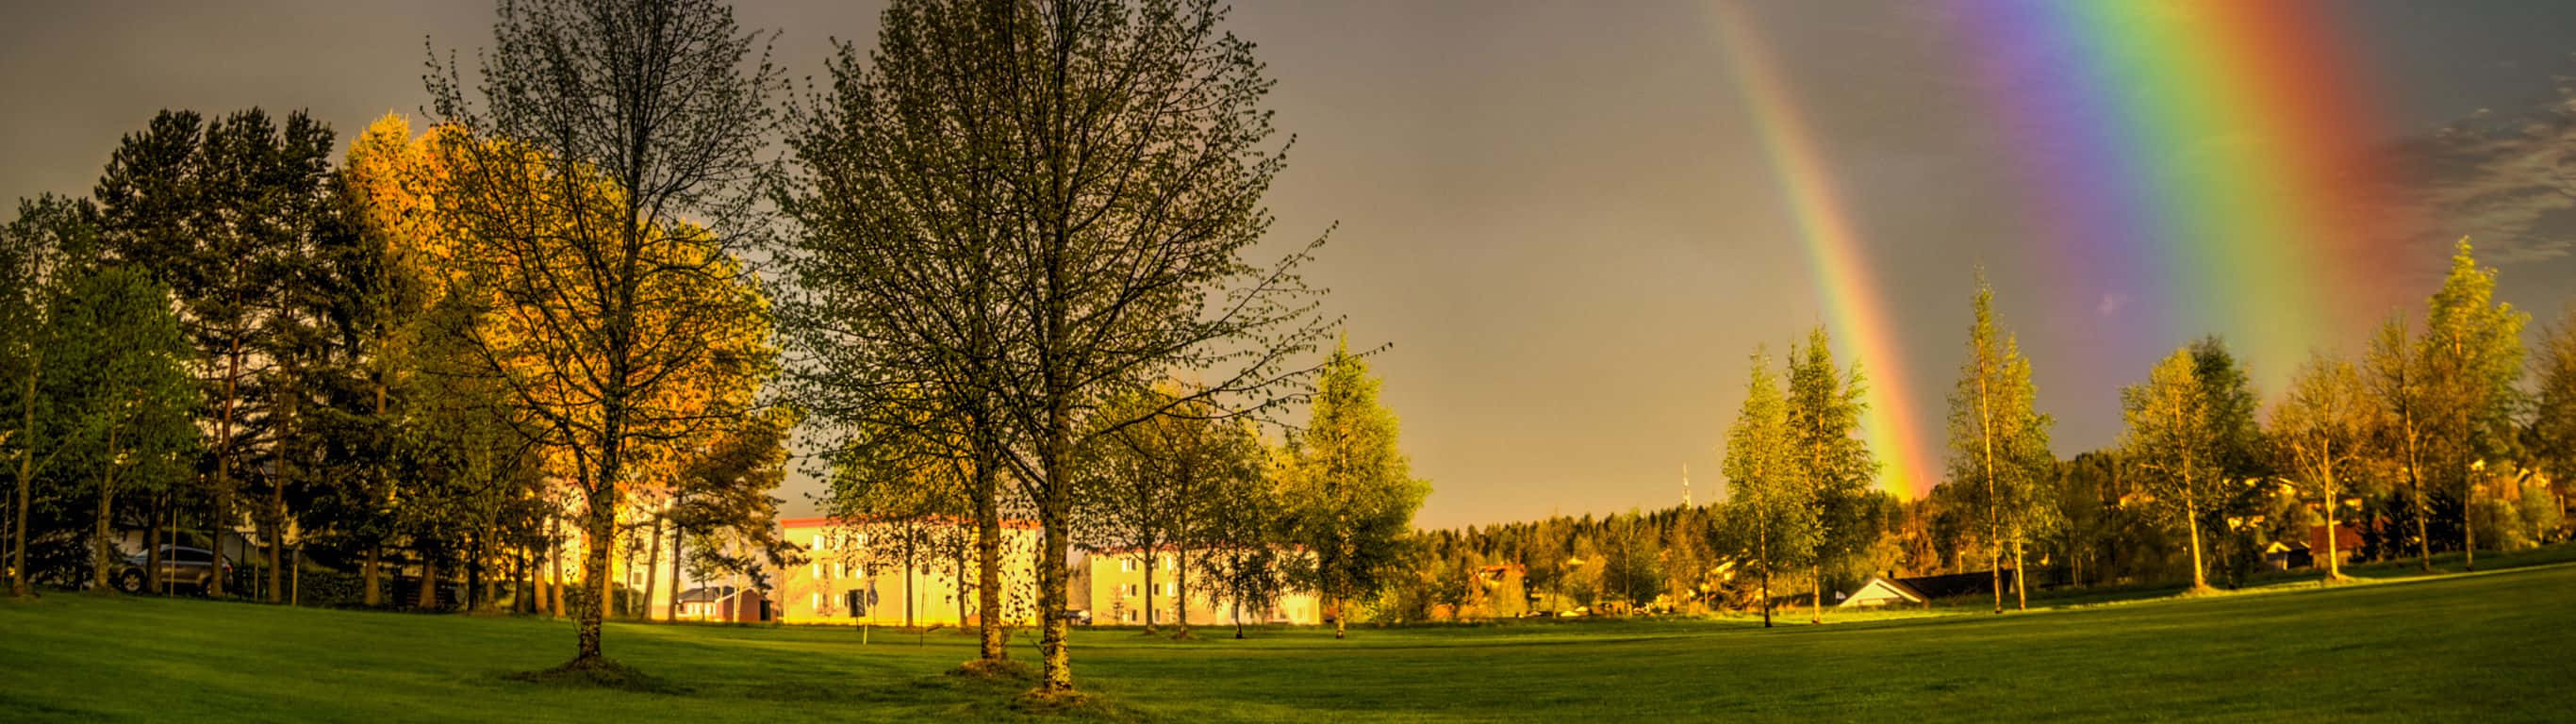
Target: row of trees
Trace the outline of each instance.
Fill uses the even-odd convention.
[[[1368,590],[1386,541],[1401,537],[1423,492],[1393,448],[1394,426],[1361,378],[1359,357],[1340,351],[1323,365],[1303,364],[1337,322],[1316,314],[1319,294],[1297,275],[1323,238],[1262,264],[1252,258],[1272,222],[1260,199],[1286,160],[1261,103],[1271,87],[1249,45],[1223,31],[1225,8],[1207,0],[993,3],[901,0],[886,10],[875,50],[841,47],[827,89],[803,100],[787,131],[787,172],[772,198],[790,223],[775,250],[789,385],[824,437],[836,513],[881,524],[927,517],[971,520],[977,610],[1001,611],[1004,519],[1036,524],[1042,693],[1073,689],[1065,617],[1071,548],[1175,547],[1204,561],[1217,588],[1257,593],[1269,558],[1313,561],[1308,580],[1337,601]],[[1247,424],[1309,401],[1315,418],[1287,452],[1265,452]],[[983,616],[977,669],[1001,666],[1007,655],[1002,617]],[[1278,556],[1280,543],[1303,546],[1298,555]]]
[[[667,559],[671,579],[750,573],[787,555],[771,523],[793,412],[763,404],[775,363],[768,299],[740,255],[762,228],[754,211],[770,166],[754,156],[774,74],[733,72],[752,46],[717,5],[651,3],[502,3],[501,52],[488,57],[474,103],[452,65],[429,80],[440,123],[416,138],[398,116],[372,126],[333,169],[333,132],[298,112],[281,126],[256,109],[206,122],[192,112],[164,112],[120,145],[90,200],[28,201],[6,233],[9,406],[18,423],[2,431],[18,475],[9,537],[13,589],[62,569],[46,551],[96,550],[95,576],[103,585],[109,551],[126,530],[146,530],[153,571],[165,540],[227,550],[236,531],[262,548],[252,582],[265,601],[290,598],[289,557],[362,572],[364,605],[380,603],[380,562],[399,551],[420,571],[419,606],[438,605],[442,569],[464,568],[466,605],[493,605],[503,578],[523,610],[579,609],[579,662],[598,662],[598,626],[615,589],[608,567],[618,548],[646,551],[647,597]],[[95,524],[73,525],[72,502],[96,500]],[[577,587],[560,562],[573,549],[584,557]],[[206,593],[223,597],[237,581],[215,576]],[[669,73],[674,53],[702,66]]]
[[[1791,355],[1786,391],[1768,358],[1757,353],[1747,397],[1725,444],[1728,499],[1705,506],[1434,532],[1403,583],[1400,609],[1414,615],[1512,615],[1528,605],[1556,612],[1580,607],[1769,610],[1771,575],[1794,572],[1819,603],[1827,587],[1873,573],[1990,573],[1994,609],[2027,605],[2027,575],[2070,583],[2245,580],[2271,543],[2324,542],[2313,554],[2329,579],[2339,578],[2342,558],[2413,559],[2429,571],[2436,551],[2458,551],[2470,566],[2478,549],[2525,547],[2565,536],[2565,490],[2576,469],[2576,311],[2544,332],[2528,366],[2522,345],[2527,315],[2493,299],[2494,271],[2480,268],[2464,242],[2418,324],[2393,318],[2357,362],[2321,352],[2304,363],[2267,411],[2242,366],[2219,339],[2204,339],[2177,350],[2122,395],[2126,430],[2118,446],[2060,461],[2050,450],[2051,417],[2041,412],[2028,360],[1992,311],[1993,290],[1980,282],[1959,377],[1950,396],[1947,475],[1927,498],[1903,502],[1845,483],[1868,455],[1846,420],[1857,407],[1857,370],[1836,376],[1821,333]],[[2356,528],[2361,550],[2343,550],[2340,536],[2312,532]],[[1505,567],[1520,569],[1507,595]]]

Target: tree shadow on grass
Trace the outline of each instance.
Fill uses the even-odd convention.
[[[686,689],[666,680],[652,676],[604,657],[575,658],[561,666],[544,670],[506,674],[505,678],[516,681],[559,687],[608,689],[644,693],[679,694],[687,693]]]

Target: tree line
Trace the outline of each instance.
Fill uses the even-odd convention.
[[[2438,291],[2419,313],[2392,315],[2357,359],[2318,351],[2267,406],[2224,341],[2206,337],[2176,350],[2122,394],[2124,433],[2112,447],[2057,458],[2027,358],[1993,312],[1993,288],[1979,281],[1959,374],[1949,398],[1946,470],[1928,496],[1903,502],[1866,486],[1868,456],[1848,417],[1859,406],[1857,369],[1835,374],[1821,331],[1783,369],[1757,351],[1744,402],[1723,443],[1727,498],[1707,505],[1430,532],[1386,608],[1409,620],[1516,616],[1535,611],[1760,611],[1767,623],[1778,591],[1820,609],[1830,592],[1872,575],[1986,574],[1994,611],[2026,607],[2030,584],[2240,584],[2264,568],[2271,545],[2308,546],[2326,580],[2340,580],[2344,560],[2411,561],[2430,572],[2436,553],[2457,553],[2463,568],[2475,568],[2476,552],[2525,548],[2567,538],[2566,499],[2576,462],[2576,304],[2526,351],[2527,313],[2494,300],[2495,270],[2480,267],[2463,240]]]
[[[379,572],[417,570],[422,607],[461,569],[465,606],[508,605],[575,618],[572,675],[623,678],[604,650],[601,622],[635,596],[610,575],[617,560],[648,573],[640,597],[687,572],[752,580],[799,557],[771,521],[797,429],[817,440],[812,471],[832,482],[826,508],[856,524],[909,526],[882,548],[976,570],[976,609],[999,612],[1004,519],[1034,523],[1041,621],[1041,691],[1071,691],[1065,593],[1073,547],[1182,546],[1198,571],[1239,603],[1305,584],[1340,602],[1372,594],[1428,485],[1411,476],[1360,350],[1317,354],[1338,323],[1299,275],[1325,237],[1256,260],[1273,222],[1261,199],[1287,158],[1262,103],[1271,86],[1249,44],[1224,32],[1225,8],[1207,0],[893,3],[872,50],[842,43],[822,87],[795,88],[767,55],[773,31],[744,28],[715,0],[500,0],[492,45],[470,65],[431,49],[422,129],[392,115],[365,130],[335,167],[332,130],[298,112],[281,125],[256,108],[214,120],[170,110],[124,140],[90,198],[30,200],[5,236],[9,447],[16,468],[11,583],[67,583],[78,559],[102,568],[120,530],[145,528],[152,556],[167,542],[219,548],[232,530],[263,548],[251,579],[215,578],[207,594],[295,597],[302,562],[363,573],[364,606],[379,604]],[[1006,667],[1007,622],[986,615],[977,667]],[[926,535],[929,522],[968,522],[971,534]]]

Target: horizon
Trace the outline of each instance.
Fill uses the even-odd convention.
[[[1942,416],[1978,268],[1996,284],[2000,320],[2029,353],[2061,458],[2114,443],[2119,395],[2165,351],[2209,333],[2228,340],[2269,402],[2311,347],[2351,354],[2386,314],[2419,311],[2455,239],[2468,235],[2500,275],[2498,298],[2552,321],[2576,277],[2566,203],[2489,164],[2410,155],[2450,124],[2524,119],[2553,102],[2576,10],[2496,2],[2425,7],[2405,2],[2265,6],[2266,12],[2118,18],[2018,3],[1732,5],[1686,2],[1596,11],[1539,4],[1322,3],[1238,8],[1229,28],[1262,47],[1281,130],[1299,140],[1268,202],[1278,218],[1269,245],[1281,249],[1340,225],[1309,274],[1363,346],[1393,345],[1373,360],[1417,474],[1434,484],[1416,525],[1433,530],[1671,506],[1685,465],[1701,502],[1722,499],[1719,443],[1741,397],[1744,357],[1760,344],[1778,355],[1816,324],[1831,327],[1839,361],[1860,361],[1873,383],[1870,440],[1888,466],[1881,483],[1917,496],[1938,473]],[[487,7],[383,3],[26,7],[0,36],[0,92],[10,96],[0,197],[87,193],[110,149],[159,108],[310,110],[347,142],[385,111],[418,114],[423,38],[464,58],[490,44]],[[781,3],[742,7],[746,26],[786,28],[775,54],[795,78],[819,74],[829,37],[873,43],[877,4]],[[2410,220],[2374,230],[2335,215],[2359,199],[2393,199]],[[2111,21],[2154,28],[2125,56],[2084,40]],[[2298,107],[2269,89],[2304,79],[2335,97]],[[2299,108],[2334,110],[2332,132],[2301,136]],[[801,474],[780,495],[801,515],[818,483]],[[2228,211],[2245,200],[2293,202],[2277,219]],[[2140,158],[2217,158],[2208,171],[2135,164]],[[2227,38],[2300,41],[2258,45],[2299,51],[2250,54]],[[2381,160],[2385,178],[2343,176]],[[2361,227],[2377,239],[2316,239]],[[2202,189],[2211,172],[2249,180]],[[2447,211],[2421,198],[2469,200]]]

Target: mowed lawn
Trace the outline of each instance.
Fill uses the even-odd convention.
[[[1121,630],[1078,631],[1075,657],[1080,685],[1104,696],[1111,709],[1077,717],[1156,721],[1449,721],[1832,720],[1975,721],[2189,719],[2224,720],[2565,720],[2576,715],[2576,566],[2557,565],[2316,589],[2312,583],[2250,594],[2115,603],[2001,616],[1963,612],[1924,616],[1843,617],[1840,624],[1763,629],[1741,621],[1540,623],[1502,626],[1355,630],[1344,642],[1317,631],[1262,630],[1246,642],[1209,628],[1180,643]],[[951,634],[861,634],[845,628],[612,625],[610,655],[671,682],[674,694],[571,689],[506,680],[504,674],[558,664],[573,645],[569,623],[528,619],[371,613],[56,593],[35,601],[0,601],[0,721],[89,720],[557,721],[604,724],[651,721],[949,721],[1023,718],[1010,701],[1023,686],[942,675],[972,653],[969,639]],[[1020,638],[1013,656],[1034,661],[1033,640]]]

